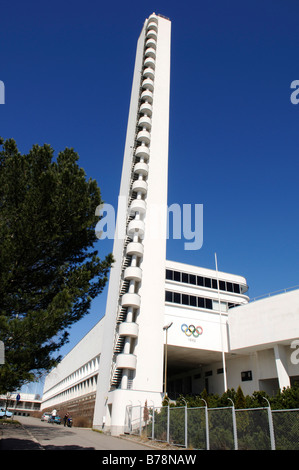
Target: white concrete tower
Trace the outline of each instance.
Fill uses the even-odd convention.
[[[166,18],[152,13],[145,22],[138,41],[136,55],[123,164],[115,237],[113,251],[115,262],[111,271],[104,322],[104,335],[100,363],[94,419],[94,427],[101,427],[105,421],[105,429],[109,429],[113,435],[124,431],[126,405],[144,405],[145,400],[156,405],[161,404],[163,385],[163,339],[167,213],[168,147],[170,69],[170,42],[171,22]]]

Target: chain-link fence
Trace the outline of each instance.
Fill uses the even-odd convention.
[[[198,450],[275,450],[299,450],[299,409],[285,410],[271,410],[270,406],[261,408],[236,409],[232,406],[220,408],[208,408],[207,406],[190,408],[186,406],[177,407],[167,406],[157,408],[153,407],[128,406],[126,416],[126,432],[141,435],[150,439],[169,443],[180,447]]]

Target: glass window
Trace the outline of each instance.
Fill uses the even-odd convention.
[[[192,306],[196,307],[197,305],[197,300],[195,296],[190,295],[190,306]]]
[[[232,292],[233,292],[233,284],[230,282],[228,282],[226,283],[227,291]]]
[[[240,288],[239,284],[233,284],[233,288],[235,293],[240,293]]]
[[[200,276],[197,276],[197,285],[202,286],[204,285],[204,278]]]
[[[205,287],[211,288],[211,279],[209,278],[205,278]]]
[[[244,381],[251,381],[252,379],[252,372],[250,369],[249,371],[245,371],[241,372],[241,380]]]
[[[189,295],[183,294],[182,295],[182,304],[187,305],[189,305]]]
[[[225,281],[219,281],[219,286],[220,290],[221,290],[225,291],[226,289],[225,285]]]
[[[187,283],[189,283],[189,275],[186,273],[182,273],[182,282]]]
[[[218,289],[217,284],[217,280],[216,279],[212,279],[212,288],[214,289]]]
[[[210,309],[212,309],[212,299],[205,299],[205,308]]]
[[[181,273],[176,271],[173,271],[173,280],[180,282],[181,280]]]
[[[191,274],[189,276],[189,280],[190,284],[191,284],[195,285],[196,283],[196,276]]]
[[[204,298],[198,297],[197,300],[198,306],[199,308],[203,308],[205,307]]]
[[[166,279],[171,280],[173,279],[173,272],[172,270],[168,270],[167,268],[166,273]]]
[[[169,291],[166,291],[165,296],[165,300],[168,302],[173,302],[173,293]]]
[[[176,292],[174,292],[173,295],[173,302],[176,303],[181,303],[181,294]]]

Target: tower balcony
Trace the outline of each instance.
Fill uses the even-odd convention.
[[[146,203],[144,200],[140,199],[134,199],[131,204],[130,207],[130,213],[131,215],[137,212],[144,214],[146,211]]]
[[[156,49],[157,45],[157,43],[155,39],[154,38],[151,38],[147,39],[147,40],[145,44],[146,48],[151,48]]]
[[[147,57],[146,59],[145,57],[144,63],[144,67],[149,67],[153,69],[155,69],[155,59],[151,57]]]
[[[148,21],[149,21],[153,22],[152,21],[158,24],[158,19],[156,15],[154,14],[156,13],[154,13],[150,15]]]
[[[147,163],[141,162],[139,162],[135,164],[134,169],[134,173],[143,175],[145,178],[148,174],[149,168]]]
[[[116,360],[116,368],[121,369],[125,369],[134,370],[136,369],[137,359],[135,355],[131,354],[127,354],[121,353],[122,354],[118,354]]]
[[[151,127],[151,118],[145,115],[141,116],[138,122],[138,126],[145,128],[149,131],[150,131]]]
[[[141,237],[145,236],[144,235],[145,229],[145,225],[143,221],[142,220],[138,220],[134,219],[129,223],[128,227],[127,232],[130,237],[133,238],[134,234],[137,233]]]
[[[155,59],[156,57],[156,50],[154,48],[150,47],[149,47],[145,50],[145,54],[144,54],[146,58],[150,58]]]
[[[132,192],[141,192],[142,194],[146,194],[147,192],[148,186],[146,181],[142,180],[137,180],[133,182],[132,188]]]
[[[153,98],[153,92],[151,90],[147,89],[145,89],[141,94],[141,100],[147,101],[151,104],[152,104]]]
[[[155,70],[150,67],[146,67],[148,68],[145,68],[143,72],[143,76],[146,78],[149,78],[153,80],[155,76]]]
[[[158,26],[156,22],[154,21],[152,20],[154,19],[150,19],[147,25],[147,30],[153,30],[157,32],[158,30]]]
[[[148,159],[150,154],[149,148],[144,145],[140,145],[142,146],[138,146],[135,151],[135,156],[142,157]]]
[[[126,250],[126,254],[130,256],[134,255],[142,257],[144,252],[144,248],[142,243],[138,242],[130,242],[127,246]]]
[[[130,266],[126,268],[124,272],[124,279],[129,280],[133,280],[137,282],[141,282],[142,276],[142,269],[136,266]]]
[[[147,39],[152,38],[156,40],[157,40],[157,32],[153,29],[149,29],[147,33],[146,36]]]
[[[147,146],[150,142],[150,133],[146,130],[142,130],[138,132],[137,137],[137,141],[142,142],[144,142]]]
[[[123,295],[121,299],[121,303],[122,307],[127,307],[140,308],[141,299],[139,295],[134,293],[127,293]]]
[[[147,103],[142,103],[139,109],[140,113],[146,114],[147,116],[151,116],[152,114],[152,105],[150,103],[146,102]]]
[[[154,90],[154,81],[152,79],[148,78],[144,79],[146,80],[143,80],[142,84],[142,88],[146,89],[150,89],[148,90],[152,91]]]
[[[137,323],[133,322],[129,323],[130,322],[124,322],[120,324],[119,329],[119,336],[123,337],[128,337],[137,338],[138,336],[138,332],[139,328]]]

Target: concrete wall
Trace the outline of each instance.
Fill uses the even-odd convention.
[[[77,397],[78,395],[89,394],[96,389],[96,379],[98,372],[103,331],[103,321],[100,321],[64,358],[59,365],[50,372],[47,376],[45,382],[41,409],[45,409],[63,402]]]
[[[299,290],[295,290],[289,292],[270,297],[239,307],[230,310],[228,315],[230,349],[235,352],[240,351],[247,351],[259,349],[266,349],[278,343],[283,343],[290,344],[293,339],[299,338]]]

